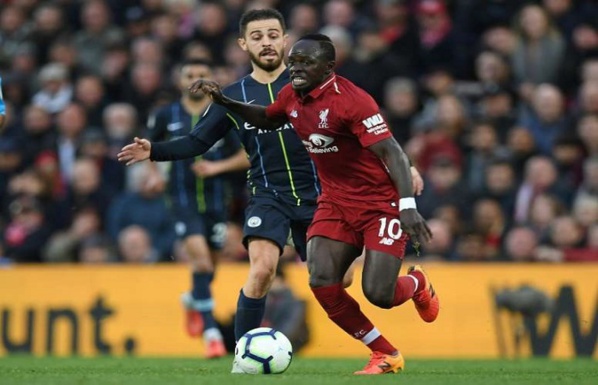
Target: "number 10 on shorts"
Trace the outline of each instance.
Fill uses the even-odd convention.
[[[391,218],[389,221],[389,218],[384,217],[379,219],[380,225],[378,235],[381,239],[380,243],[385,244],[392,245],[395,240],[399,240],[403,232],[401,226],[399,219],[395,218]]]

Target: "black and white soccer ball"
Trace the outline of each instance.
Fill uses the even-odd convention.
[[[235,352],[235,363],[240,371],[247,374],[276,374],[283,373],[289,366],[292,360],[293,351],[292,346],[288,338],[281,332],[271,328],[265,327],[261,327],[249,331],[240,338],[236,345]]]

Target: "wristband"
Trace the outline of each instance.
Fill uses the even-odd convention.
[[[401,198],[399,201],[399,211],[402,211],[408,209],[416,209],[416,203],[415,198],[411,197],[406,197],[408,198]]]

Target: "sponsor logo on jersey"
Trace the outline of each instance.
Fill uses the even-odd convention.
[[[256,216],[251,216],[247,221],[247,225],[252,228],[255,228],[260,226],[262,222],[262,220],[260,217]]]
[[[272,133],[283,130],[291,129],[293,128],[292,124],[288,123],[286,123],[275,130],[269,130],[258,128],[254,126],[247,122],[244,122],[243,127],[244,125],[244,129],[249,131],[258,129],[257,130],[258,135]]]
[[[362,121],[367,130],[367,132],[376,135],[378,135],[388,131],[387,125],[380,113],[378,113],[369,117]]]
[[[322,153],[327,153],[338,152],[339,150],[337,145],[332,146],[333,141],[334,143],[334,138],[319,134],[311,134],[308,141],[302,141],[308,152],[321,154]]]
[[[328,128],[328,120],[329,108],[322,110],[319,113],[320,123],[319,121],[318,128]]]
[[[167,129],[169,132],[173,132],[182,129],[184,126],[185,125],[181,122],[172,122],[174,123],[170,123],[167,125]]]

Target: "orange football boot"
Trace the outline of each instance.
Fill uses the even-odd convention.
[[[425,287],[412,297],[416,309],[420,316],[424,321],[429,323],[435,321],[439,312],[439,299],[432,285],[428,276],[420,265],[416,265],[409,267],[408,274],[410,274],[417,271],[423,275],[425,279]],[[423,284],[419,281],[419,285]]]
[[[195,338],[201,336],[203,331],[204,325],[203,319],[201,313],[195,310],[186,308],[186,328],[187,332],[191,337]]]
[[[213,359],[223,357],[227,355],[227,350],[222,339],[213,339],[205,341],[205,358],[209,359]]]
[[[405,365],[404,359],[400,351],[393,355],[387,354],[380,352],[372,352],[370,360],[363,370],[357,371],[353,374],[360,375],[373,375],[380,374],[397,373],[403,370]]]

